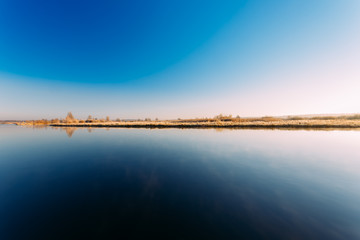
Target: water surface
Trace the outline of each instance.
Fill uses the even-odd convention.
[[[174,239],[360,239],[360,131],[307,131],[265,130],[161,129],[157,130],[137,129],[51,129],[37,129],[0,125],[0,239],[120,239],[165,237]]]

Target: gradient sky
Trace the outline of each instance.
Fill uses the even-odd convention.
[[[108,115],[112,118],[162,118],[212,117],[220,113],[245,116],[339,113],[360,113],[360,0],[212,0],[208,1],[198,0],[107,0],[0,0],[0,119],[31,119],[64,117],[68,111],[72,111],[75,117],[86,118],[89,114],[101,118]]]

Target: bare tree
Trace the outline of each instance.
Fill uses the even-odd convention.
[[[67,117],[67,118],[72,119],[74,119],[74,117],[72,113],[73,112],[68,112]]]
[[[65,120],[67,121],[65,122],[73,122],[75,119],[72,113],[70,112],[68,112],[67,116]]]
[[[215,119],[219,119],[223,118],[223,115],[221,114],[217,115],[213,118]]]

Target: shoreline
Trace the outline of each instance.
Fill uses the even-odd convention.
[[[174,122],[136,122],[114,123],[68,123],[50,124],[47,126],[58,127],[68,127],[91,128],[143,128],[154,129],[167,128],[190,129],[195,129],[214,128],[219,129],[223,128],[232,129],[360,129],[360,121],[344,121],[324,120],[320,121],[316,120],[294,121],[290,120],[284,120],[282,121],[268,122],[264,121],[254,122],[195,122],[184,122],[180,123]]]
[[[349,119],[303,119],[299,120],[281,119],[272,120],[260,119],[242,119],[240,120],[181,120],[147,121],[139,120],[141,121],[114,121],[92,122],[81,122],[77,121],[65,122],[54,122],[46,121],[48,122],[34,121],[15,121],[3,122],[3,124],[14,124],[20,126],[54,127],[65,128],[136,128],[159,129],[171,128],[186,129],[204,129],[208,128],[219,129],[293,129],[335,129],[333,130],[340,129],[360,129],[360,119],[351,120]]]

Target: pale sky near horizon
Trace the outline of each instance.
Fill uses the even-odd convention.
[[[164,119],[202,117],[213,117],[219,113],[246,116],[346,113],[360,113],[360,0],[277,0],[273,1],[259,0],[247,1],[243,0],[213,1],[188,0],[160,1],[120,1],[38,0],[34,1],[4,0],[0,2],[0,119],[34,119],[64,117],[70,110],[75,117],[86,118],[89,114],[95,117],[128,118],[156,118]]]

